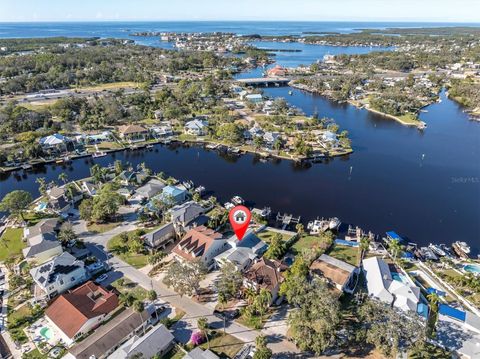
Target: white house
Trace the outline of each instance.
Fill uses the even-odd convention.
[[[352,265],[325,254],[323,254],[310,265],[310,272],[315,275],[325,279],[339,290],[349,293],[353,293],[355,286],[356,279],[355,275],[358,271],[356,267]]]
[[[202,136],[207,134],[208,124],[209,123],[205,120],[199,119],[195,119],[186,123],[184,128],[186,133],[189,134],[197,136]]]
[[[54,329],[54,333],[59,333],[61,338],[67,345],[71,345],[75,340],[99,326],[101,323],[109,318],[111,313],[118,307],[119,303],[117,295],[90,281],[75,289],[57,297],[48,307],[45,311],[45,315],[49,323]]]
[[[39,266],[32,268],[30,271],[31,276],[36,284],[35,295],[37,299],[46,298],[51,298],[66,291],[75,286],[84,282],[87,278],[84,262],[77,259],[67,252],[63,252],[63,253]]]
[[[369,295],[390,305],[393,303],[394,306],[405,311],[412,311],[417,312],[417,306],[420,300],[420,288],[417,287],[411,284],[406,280],[402,280],[401,276],[393,277],[387,263],[378,257],[372,257],[363,260],[363,268],[366,278],[368,291]]]

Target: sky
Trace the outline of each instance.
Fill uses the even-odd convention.
[[[157,20],[162,21],[195,20],[199,21],[220,20],[267,20],[276,21],[280,20],[329,21],[408,21],[453,22],[480,22],[480,0],[80,0],[0,0],[0,22],[43,21],[136,21]]]

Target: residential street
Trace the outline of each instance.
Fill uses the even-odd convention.
[[[123,207],[120,212],[124,214],[124,222],[113,230],[100,234],[92,234],[86,231],[85,223],[81,220],[74,222],[74,229],[90,250],[98,258],[105,261],[108,257],[108,262],[112,269],[105,284],[111,282],[121,277],[126,277],[147,289],[154,288],[160,299],[177,308],[184,310],[186,314],[182,320],[175,324],[173,334],[179,342],[186,343],[190,338],[191,332],[196,329],[196,320],[203,316],[208,318],[213,328],[223,329],[223,320],[213,314],[213,309],[208,306],[200,304],[188,297],[182,297],[159,281],[152,280],[149,276],[118,258],[107,253],[107,242],[116,235],[123,232],[134,230],[136,218],[134,211],[136,207]],[[286,329],[285,320],[286,310],[281,310],[279,315],[275,315],[270,319],[262,333],[268,337],[269,345],[278,358],[287,358],[296,357],[297,350],[294,344],[284,339]],[[248,328],[231,321],[226,321],[226,332],[245,342],[253,343],[260,332]]]

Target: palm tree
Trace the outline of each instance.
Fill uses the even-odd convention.
[[[368,237],[362,237],[360,240],[360,248],[362,252],[361,253],[361,258],[363,261],[364,254],[368,251],[370,243],[370,241]]]
[[[251,305],[253,302],[257,294],[255,290],[253,288],[249,287],[245,289],[244,294],[245,297],[247,301],[248,305]]]
[[[208,321],[206,317],[202,317],[197,320],[197,326],[199,330],[203,333],[207,340],[207,343],[208,349],[210,348],[208,334],[209,325]]]
[[[133,303],[133,310],[138,313],[139,313],[141,319],[142,325],[143,333],[145,336],[145,328],[143,319],[143,315],[142,315],[145,309],[144,304],[142,301],[138,300]]]
[[[264,288],[262,288],[259,293],[256,297],[254,303],[257,310],[260,314],[262,316],[263,316],[269,307],[272,300],[272,295],[270,291]]]
[[[65,185],[68,180],[68,177],[66,173],[64,172],[63,172],[59,174],[58,179],[59,180],[63,182]]]
[[[397,258],[403,251],[403,247],[398,240],[391,240],[389,243],[389,249],[392,254],[394,256],[394,260],[395,262]]]

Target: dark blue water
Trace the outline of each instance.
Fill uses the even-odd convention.
[[[301,215],[306,220],[321,216],[338,216],[345,222],[355,224],[379,234],[391,228],[418,244],[449,243],[458,240],[468,241],[476,254],[480,249],[480,124],[470,121],[459,106],[442,95],[442,102],[429,106],[420,117],[429,125],[425,132],[403,126],[393,121],[346,104],[338,104],[321,97],[294,90],[292,96],[288,95],[289,88],[271,88],[264,91],[271,96],[282,96],[308,114],[317,112],[322,116],[331,117],[350,132],[355,152],[350,156],[307,167],[298,166],[288,161],[261,163],[252,156],[226,157],[198,148],[184,148],[170,149],[159,146],[152,152],[121,152],[94,161],[103,164],[111,163],[115,158],[136,164],[144,162],[155,171],[162,171],[181,179],[191,179],[198,184],[202,184],[224,201],[237,194],[262,206],[269,205],[275,210]],[[65,170],[72,180],[88,176],[91,159],[74,161],[69,167],[46,166],[41,173],[11,173],[0,178],[0,197],[14,189],[26,189],[37,195],[36,177],[44,177],[48,180],[54,180]],[[280,53],[277,60],[283,65],[312,62],[334,51],[370,51],[364,48],[333,48],[303,45],[309,49],[301,53]],[[233,23],[227,28],[217,28],[211,23],[191,23],[170,31],[232,31],[241,27],[248,33],[268,31],[268,24],[248,29],[250,23]],[[104,30],[87,29],[75,23],[71,36],[91,36],[85,32],[98,31],[97,36],[103,36],[101,32],[112,34],[126,27],[138,32],[133,24],[114,24],[112,30],[106,25],[97,25]],[[39,37],[51,31],[50,25],[43,25],[28,31],[18,25],[8,31],[9,36],[30,36],[29,31],[35,31]],[[302,30],[315,25],[309,23],[297,24],[282,30],[286,33],[312,30]],[[68,34],[68,25],[62,24],[56,30],[62,35]],[[302,44],[272,44],[277,48]],[[144,30],[163,30],[159,28],[145,26]],[[0,25],[0,32],[5,31],[4,25]],[[354,27],[350,24],[343,29]]]

